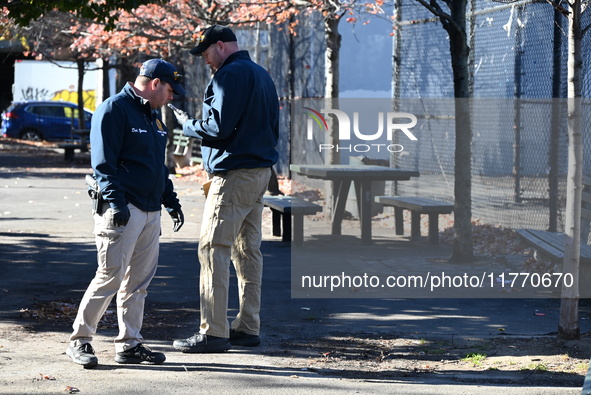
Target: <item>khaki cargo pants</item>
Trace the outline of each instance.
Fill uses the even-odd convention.
[[[256,168],[231,170],[224,174],[216,174],[212,178],[205,204],[199,244],[200,278],[201,333],[219,337],[229,337],[230,326],[227,318],[230,262],[234,264],[238,280],[239,312],[231,325],[232,329],[258,336],[260,328],[260,313],[263,258],[260,249],[262,238],[262,219],[263,205],[262,198],[267,189],[271,174],[270,168]]]
[[[90,342],[96,332],[98,323],[104,314],[112,298],[116,294],[119,333],[115,340],[115,351],[120,352],[134,347],[143,340],[140,331],[143,323],[144,305],[148,286],[156,272],[159,253],[159,240],[161,221],[161,211],[145,212],[130,204],[128,205],[131,215],[128,224],[124,227],[114,227],[112,221],[112,209],[106,209],[102,215],[94,214],[95,229],[94,227],[98,266],[95,276],[89,285],[81,301],[70,339],[72,346]]]

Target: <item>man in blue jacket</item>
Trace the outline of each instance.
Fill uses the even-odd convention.
[[[152,351],[144,345],[141,330],[147,288],[156,271],[159,252],[160,218],[162,204],[170,214],[174,224],[173,230],[178,231],[183,224],[184,218],[165,163],[167,132],[160,117],[159,108],[173,99],[173,93],[182,95],[186,92],[180,84],[180,76],[173,65],[160,59],[152,59],[144,62],[134,83],[128,83],[121,92],[102,103],[93,116],[90,135],[91,151],[91,163],[100,193],[100,201],[94,213],[98,268],[81,301],[66,353],[74,362],[89,368],[97,366],[98,360],[90,343],[97,329],[97,324],[116,293],[119,333],[115,340],[115,362],[122,363],[162,364],[165,360],[164,354]]]
[[[204,94],[202,120],[190,119],[182,110],[174,112],[186,135],[202,139],[202,158],[211,182],[206,199],[199,242],[201,323],[199,333],[188,338],[174,341],[173,346],[183,352],[198,353],[227,351],[232,345],[243,346],[255,346],[259,344],[260,319],[259,314],[263,261],[261,252],[263,197],[271,175],[271,167],[277,162],[278,154],[275,148],[278,140],[279,104],[275,86],[267,71],[251,61],[247,51],[240,51],[235,34],[227,27],[214,25],[205,30],[197,47],[190,51],[194,56],[202,55],[215,72]],[[238,281],[239,313],[229,326],[227,317],[230,262],[234,264]]]

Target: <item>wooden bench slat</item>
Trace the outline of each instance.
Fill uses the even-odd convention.
[[[191,145],[191,137],[184,135],[182,129],[174,129],[172,142],[173,146],[173,154],[179,156],[185,157],[189,152],[189,148]],[[203,160],[201,156],[201,139],[194,139],[192,146],[191,156],[189,159],[189,164],[192,165],[203,163]]]
[[[439,239],[438,218],[440,214],[448,214],[453,213],[454,205],[449,203],[427,198],[411,196],[376,196],[374,199],[376,203],[395,207],[395,222],[396,234],[403,235],[403,210],[411,210],[411,240],[416,240],[420,238],[420,214],[429,214],[429,239],[431,244],[438,244]]]
[[[562,260],[564,257],[564,248],[566,241],[566,235],[561,232],[551,232],[532,229],[520,229],[516,231],[522,239],[532,245],[536,249],[549,255],[556,260]],[[582,243],[580,247],[580,255],[581,263],[591,263],[591,246]]]
[[[377,196],[375,199],[376,202],[382,204],[396,207],[400,207],[426,214],[431,213],[448,214],[453,212],[454,205],[449,203],[426,198],[402,196]]]
[[[314,214],[323,210],[321,206],[304,200],[296,197],[286,196],[264,196],[263,199],[264,205],[282,212],[289,213]]]
[[[174,149],[173,154],[176,155],[183,156],[187,154],[189,146],[190,141],[190,137],[183,135],[181,130],[175,129],[173,132],[173,141]]]
[[[518,229],[516,231],[519,237],[526,243],[530,245],[538,251],[544,253],[549,256],[555,261],[560,261],[564,259],[564,253],[567,237],[565,233],[561,232],[552,232],[533,229]],[[583,176],[582,206],[581,209],[581,219],[591,222],[591,210],[589,206],[591,203],[591,177]],[[591,246],[587,244],[587,240],[581,240],[580,249],[580,262],[586,264],[591,263]]]
[[[291,216],[294,220],[293,225],[293,237],[294,245],[299,246],[303,244],[303,216],[323,211],[321,206],[293,196],[267,196],[262,197],[264,206],[271,208],[273,217],[272,219],[273,231],[273,235],[278,236],[282,236],[282,241],[291,241]],[[280,231],[281,223],[283,223],[283,235]]]
[[[546,238],[532,229],[521,229],[516,231],[519,236],[521,236],[524,240],[533,245],[534,248],[539,249],[549,255],[550,255],[556,259],[562,259],[564,255],[563,251],[559,248],[556,248],[550,240],[550,235]]]

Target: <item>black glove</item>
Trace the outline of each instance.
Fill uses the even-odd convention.
[[[184,222],[184,216],[182,211],[179,207],[178,209],[167,209],[168,212],[172,219],[173,223],[173,231],[176,232],[183,226]]]
[[[126,226],[130,218],[130,212],[128,207],[126,206],[122,206],[124,207],[112,207],[113,213],[113,225],[117,227],[122,227]]]

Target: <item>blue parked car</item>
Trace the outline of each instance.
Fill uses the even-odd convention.
[[[4,137],[8,137],[34,141],[49,140],[65,140],[73,137],[77,139],[80,137],[72,131],[79,129],[90,129],[90,124],[92,113],[90,110],[85,109],[85,124],[83,128],[79,128],[78,111],[77,105],[71,102],[59,101],[26,101],[24,102],[13,102],[2,114],[2,125],[0,132]]]

